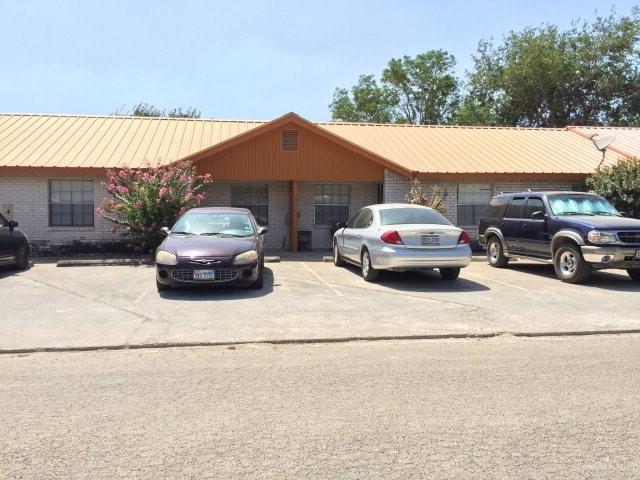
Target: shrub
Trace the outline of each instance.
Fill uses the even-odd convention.
[[[608,199],[614,204],[617,209],[627,212],[636,217],[640,217],[640,161],[628,159],[620,159],[616,164],[602,168],[586,180],[587,186],[593,191]]]
[[[97,211],[98,215],[112,223],[112,232],[119,231],[130,240],[133,247],[145,250],[156,247],[163,240],[159,230],[163,226],[171,226],[186,211],[200,204],[205,195],[201,191],[204,185],[212,181],[210,175],[196,175],[194,167],[189,161],[166,166],[137,169],[124,168],[117,171],[108,170],[106,190],[109,196],[103,200]]]
[[[430,189],[430,193],[425,193],[425,189],[421,181],[417,178],[412,178],[409,192],[406,198],[406,202],[411,204],[420,205],[432,208],[441,213],[445,213],[445,195],[440,188],[434,185]]]

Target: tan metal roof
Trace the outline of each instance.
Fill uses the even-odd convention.
[[[394,125],[340,124],[319,124],[324,128],[413,171],[433,173],[581,173],[592,173],[603,156],[591,142],[565,129],[466,127]],[[615,161],[618,156],[608,153],[607,163]]]
[[[103,116],[12,114],[0,114],[0,166],[17,167],[83,167],[110,168],[126,166],[135,167],[169,163],[222,143],[257,127],[272,122]],[[424,126],[332,123],[316,123],[319,127],[383,158],[403,171],[430,173],[519,173],[586,174],[593,171],[603,157],[590,140],[567,129],[546,129]],[[607,150],[606,164],[614,162],[620,155]],[[636,129],[634,148],[640,152],[640,129]],[[277,120],[303,120],[295,114],[288,114]]]
[[[169,163],[238,135],[264,123],[256,121],[227,121],[188,119],[103,116],[43,115],[17,114],[0,114],[0,166],[27,167],[83,167],[112,168],[125,166],[136,167]]]
[[[640,158],[640,128],[628,127],[592,127],[577,126],[568,128],[585,137],[603,138],[610,137],[614,137],[614,140],[607,148],[624,156]]]

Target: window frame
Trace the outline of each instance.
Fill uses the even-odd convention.
[[[95,228],[95,182],[93,179],[63,178],[48,179],[48,226],[54,228]],[[79,193],[82,199],[80,202],[74,201],[73,198],[74,193],[73,184],[81,183],[82,187]],[[67,206],[71,206],[70,213],[63,213],[62,208],[59,214],[53,212],[54,208],[58,206],[63,207]],[[66,191],[62,189],[62,182],[71,182],[71,191]],[[84,221],[89,217],[86,207],[91,205],[91,224]],[[71,195],[71,201],[62,201],[63,193]],[[91,201],[89,202],[84,200],[85,194],[91,192]],[[53,187],[56,181],[61,188],[56,192]],[[83,220],[79,223],[75,222],[76,215],[79,215]],[[91,183],[91,189],[85,192],[85,184]],[[60,200],[54,202],[54,194],[59,194]],[[63,222],[63,218],[70,216],[70,223]],[[59,217],[59,223],[53,221],[54,216]],[[81,208],[79,213],[75,211],[78,206]]]
[[[467,227],[473,226],[477,225],[483,213],[494,197],[493,188],[493,184],[481,183],[462,183],[457,185],[456,214],[456,224]],[[484,195],[486,193],[486,200],[481,203],[475,202],[461,202],[461,198]],[[471,207],[473,220],[470,224],[466,218],[467,212],[461,214],[461,206],[463,209]],[[461,192],[461,187],[476,187],[477,191],[469,193],[470,192]],[[462,221],[462,217],[465,217],[465,222]]]
[[[245,183],[233,183],[231,186],[231,198],[230,202],[232,207],[237,208],[245,208],[249,210],[256,220],[259,226],[269,226],[269,192],[270,188],[268,183],[248,182]],[[264,193],[248,192],[236,192],[234,195],[234,188],[246,188],[249,187],[264,187],[266,190],[266,203],[257,203],[247,202],[243,203],[237,202],[237,197],[243,195],[253,196],[255,197],[264,195]],[[263,215],[257,215],[254,212],[253,207],[266,208],[266,223],[263,224],[257,221]]]
[[[318,222],[319,214],[318,207],[327,207],[342,208],[346,207],[346,212],[345,219],[351,219],[351,184],[343,183],[323,183],[319,184],[313,184],[314,202],[314,227],[322,227],[333,226],[334,222],[322,223],[324,222]],[[318,192],[318,188],[321,188],[323,192],[319,196],[326,197],[330,196],[325,191],[328,187],[333,188],[337,186],[341,189],[338,195],[341,201],[343,195],[346,195],[348,203],[332,202],[317,203]],[[346,194],[342,191],[342,187],[346,188]]]

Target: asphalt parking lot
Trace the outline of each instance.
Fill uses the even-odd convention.
[[[58,268],[54,263],[37,263],[25,272],[0,271],[0,351],[51,348],[73,348],[193,343],[217,343],[454,335],[486,335],[498,333],[600,332],[640,329],[640,283],[634,282],[622,271],[596,272],[585,285],[564,284],[556,279],[551,266],[520,261],[503,270],[494,269],[482,262],[473,262],[455,282],[442,281],[437,271],[422,273],[386,273],[376,284],[364,283],[355,267],[340,268],[319,261],[291,260],[269,265],[263,291],[238,288],[190,288],[158,293],[155,288],[153,267],[127,266]]]

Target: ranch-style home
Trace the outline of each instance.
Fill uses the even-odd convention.
[[[272,121],[242,121],[78,115],[0,114],[0,213],[17,221],[37,252],[56,251],[65,245],[103,247],[123,241],[95,211],[104,195],[105,170],[127,166],[134,168],[192,160],[201,174],[210,173],[215,179],[207,188],[204,206],[240,206],[249,208],[261,223],[269,226],[267,246],[272,249],[329,249],[331,226],[367,205],[383,202],[404,202],[412,177],[419,177],[425,186],[437,185],[446,198],[446,216],[455,224],[474,233],[479,214],[496,192],[529,189],[582,190],[585,178],[601,164],[613,164],[619,157],[640,155],[640,129],[616,129],[572,127],[561,129],[425,126],[311,122],[291,112]],[[594,141],[611,135],[616,139],[604,150],[598,150]]]

